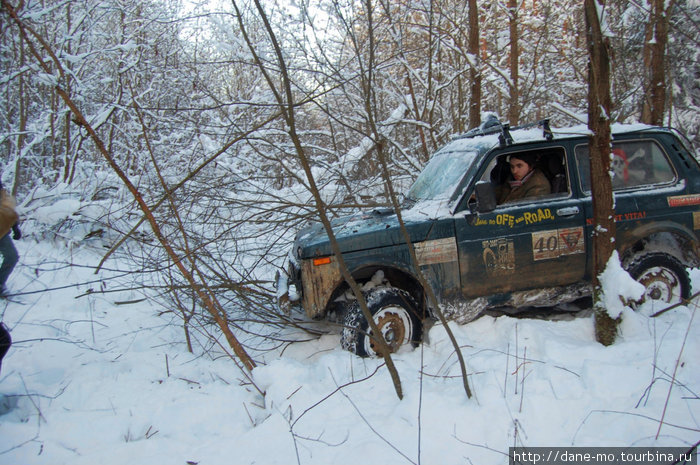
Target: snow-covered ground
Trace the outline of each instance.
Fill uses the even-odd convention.
[[[700,438],[700,316],[696,308],[677,308],[655,319],[626,309],[618,341],[607,349],[594,341],[592,315],[553,320],[485,316],[469,324],[452,326],[466,359],[474,398],[465,395],[455,354],[442,326],[431,327],[425,345],[394,355],[405,397],[398,399],[388,373],[379,360],[359,358],[341,350],[337,333],[255,354],[259,365],[251,376],[264,398],[218,347],[187,353],[180,320],[150,301],[124,304],[140,296],[126,292],[101,294],[88,291],[114,288],[109,272],[92,273],[101,256],[92,251],[24,240],[17,242],[22,258],[9,284],[22,297],[0,303],[0,317],[11,328],[14,344],[4,361],[0,381],[0,463],[7,464],[360,464],[507,464],[508,446],[691,446]],[[691,270],[695,290],[700,288],[700,270]]]

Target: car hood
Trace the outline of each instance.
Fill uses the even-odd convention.
[[[333,231],[342,253],[352,252],[402,244],[406,242],[399,226],[397,215],[391,209],[376,209],[371,212],[343,217],[332,220],[331,224]],[[311,226],[301,230],[296,236],[294,249],[298,258],[308,258],[333,254],[325,229],[321,223],[316,223]],[[412,242],[419,242],[425,240],[435,220],[418,221],[410,220],[404,220]]]

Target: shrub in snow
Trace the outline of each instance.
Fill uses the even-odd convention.
[[[86,241],[97,239],[100,245],[108,245],[119,237],[113,229],[128,230],[130,219],[128,204],[122,198],[121,190],[116,187],[103,185],[79,186],[60,183],[50,187],[40,186],[21,199],[17,209],[22,222],[22,230],[26,237],[31,237],[37,240],[60,241],[71,243],[82,243]]]

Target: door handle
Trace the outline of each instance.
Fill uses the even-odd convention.
[[[580,212],[579,207],[575,206],[571,207],[567,207],[558,209],[556,212],[558,216],[563,216],[563,217],[576,215]]]

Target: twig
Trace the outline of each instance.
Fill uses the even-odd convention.
[[[295,454],[297,459],[297,464],[300,465],[302,465],[301,464],[298,447],[296,439],[296,436],[292,431],[290,427],[290,432],[292,435],[293,442],[295,450]]]
[[[519,363],[518,335],[518,324],[516,321],[515,328],[515,346],[516,368],[515,372],[516,376],[516,380],[514,388],[514,394],[516,395],[518,394],[518,390],[517,375],[520,364]]]
[[[475,447],[483,448],[484,449],[501,455],[508,458],[509,454],[508,453],[498,450],[483,444],[478,444],[466,441],[457,437],[456,432],[453,432],[452,437],[458,441],[459,442],[463,444]]]
[[[293,427],[305,414],[312,410],[319,405],[324,402],[345,387],[365,381],[370,378],[374,376],[385,364],[379,364],[371,374],[364,378],[352,381],[338,387],[336,383],[337,388],[329,394],[305,410],[295,419],[291,426]],[[332,371],[330,376],[333,376]]]
[[[675,308],[689,304],[692,300],[700,296],[700,291],[691,296],[687,299],[681,299],[681,301],[677,303],[659,311],[651,315],[650,318],[654,318],[659,316]]]
[[[686,456],[690,456],[693,452],[693,451],[697,451],[698,446],[700,445],[700,441],[698,441],[685,452],[683,457],[672,463],[671,465],[680,464],[680,463],[684,464],[688,463],[685,458]]]
[[[346,437],[341,441],[336,443],[331,443],[327,441],[321,440],[320,437],[316,438],[312,438],[299,435],[295,433],[294,432],[294,437],[300,439],[307,441],[317,442],[331,447],[337,447],[347,442],[349,435],[350,434],[346,433]]]
[[[291,394],[288,395],[286,399],[288,400],[299,391],[302,387],[303,386],[299,386],[298,388],[294,390]]]
[[[94,315],[95,299],[93,298],[89,298],[88,305],[90,316],[90,325],[91,333],[93,344],[96,344],[95,330],[94,328],[95,324],[94,319],[93,313]]]
[[[139,298],[141,299],[137,299],[126,301],[116,301],[115,300],[114,305],[120,306],[118,305],[128,305],[133,304],[140,303],[147,300],[147,298]]]
[[[523,370],[521,381],[521,395],[520,400],[519,413],[522,413],[522,409],[524,396],[524,382],[526,377],[528,373],[526,375],[527,355],[527,347],[525,347],[524,350],[523,360],[522,367],[522,372]]]
[[[376,430],[362,413],[356,405],[348,395],[343,391],[341,386],[338,389],[340,393],[344,396],[355,410],[360,417],[375,435],[385,443],[408,461],[415,465],[419,465],[411,459],[383,436]]]
[[[643,418],[655,422],[659,422],[660,420],[647,415],[637,413],[621,411],[596,409],[589,412],[579,426],[572,440],[572,444],[576,443],[575,442],[576,436],[587,420],[591,416],[595,413],[600,413],[604,414],[608,413],[633,416]],[[665,425],[675,428],[688,431],[696,432],[700,432],[700,428],[695,428],[664,422]]]
[[[21,380],[27,396],[30,400],[36,409],[39,417],[39,421],[43,419],[46,424],[47,422],[46,418],[43,415],[40,408],[34,400],[32,395],[29,394],[25,381],[21,373],[19,373],[19,376]]]
[[[154,426],[150,425],[145,433],[145,438],[148,439],[149,439],[156,435],[159,431],[160,430],[156,430],[152,432],[151,431],[153,427]]]
[[[688,335],[696,312],[697,304],[693,309],[686,331],[675,365],[668,391],[661,418],[659,422],[659,426],[656,435],[656,439],[658,440],[662,426],[663,424],[671,394],[673,386],[674,385],[678,367],[680,364],[681,357],[686,344]]]
[[[243,402],[243,405],[246,412],[250,421],[251,421],[251,425],[254,427],[257,426],[252,417],[246,406],[245,402]]]
[[[186,382],[190,384],[193,384],[200,385],[200,383],[195,381],[190,380],[182,377],[178,377],[178,379],[179,379]]]
[[[419,393],[418,416],[418,427],[417,450],[418,464],[420,465],[421,461],[422,430],[422,425],[421,421],[422,415],[423,388],[423,381],[424,373],[423,375],[424,361],[424,344],[421,344],[421,368],[419,376]]]
[[[673,382],[687,391],[692,395],[691,399],[700,399],[700,394],[696,393],[685,384],[677,380],[674,380]],[[660,367],[656,367],[656,369],[660,371],[663,375],[667,376],[670,382],[671,376],[671,375],[661,368]],[[657,379],[663,379],[662,377],[658,377]]]
[[[507,345],[506,358],[506,363],[504,381],[504,385],[503,392],[504,398],[506,397],[507,387],[507,382],[509,374],[509,360],[510,356],[509,351],[510,347],[510,343],[509,341]]]

